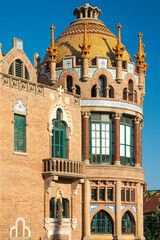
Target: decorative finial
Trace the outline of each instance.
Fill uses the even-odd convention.
[[[149,65],[146,63],[143,64],[144,77],[146,77],[146,69],[147,69]]]
[[[48,49],[46,49],[48,53],[50,60],[51,61],[55,62],[56,60],[57,54],[59,50],[58,47],[55,46],[54,39],[54,31],[55,27],[53,25],[50,27],[51,31],[51,46],[48,47]]]
[[[117,25],[118,31],[118,33],[117,44],[115,48],[113,48],[113,52],[114,51],[116,56],[116,60],[122,60],[123,55],[123,51],[125,51],[125,46],[122,45],[121,40],[121,30],[122,26],[119,24]]]
[[[146,56],[146,54],[144,52],[144,48],[145,46],[142,42],[142,38],[143,34],[141,32],[138,34],[139,40],[139,46],[137,56],[135,54],[134,57],[136,59],[137,67],[144,67],[144,60]]]
[[[84,40],[83,45],[79,45],[79,46],[81,49],[82,58],[88,58],[89,57],[88,54],[89,56],[89,51],[91,47],[90,43],[88,46],[87,39],[87,25],[88,25],[87,21],[84,21],[83,26],[84,24]]]

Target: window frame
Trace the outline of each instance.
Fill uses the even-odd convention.
[[[113,234],[114,223],[113,222],[112,218],[106,211],[102,210],[100,210],[100,211],[96,213],[93,217],[91,221],[91,234]],[[104,231],[98,231],[99,228],[104,229]],[[102,214],[104,213],[105,214],[105,218],[103,218]],[[100,214],[100,218],[96,218],[98,217],[98,214]],[[93,227],[94,225],[94,230],[96,231],[93,231]],[[111,228],[111,231],[107,229]],[[108,225],[111,224],[111,226]],[[100,226],[101,224],[101,228]]]
[[[122,217],[121,224],[121,228],[122,234],[134,234],[135,230],[135,223],[133,215],[128,211],[126,211]],[[129,226],[129,220],[131,222],[131,226]],[[131,228],[131,231],[129,231],[129,227]],[[123,217],[127,216],[126,217],[126,218]],[[124,230],[125,227],[125,232]]]
[[[21,58],[16,58],[14,61],[13,60],[9,66],[8,70],[8,74],[17,78],[21,78],[26,80],[30,80],[30,74],[26,65],[23,60],[19,59]],[[16,62],[19,61],[21,62],[21,76],[20,76],[15,75],[17,74],[16,67]],[[28,75],[27,79],[26,76],[26,75]]]
[[[52,137],[52,158],[66,158],[66,146],[67,142],[66,144],[67,139],[66,138],[66,124],[61,119],[61,115],[62,113],[60,109],[57,109],[57,115],[56,119],[53,119],[52,122],[53,126],[52,133],[53,134]],[[59,149],[59,156],[57,157],[56,154],[56,147],[60,148]],[[56,136],[57,132],[59,137],[59,141],[60,142],[56,143]],[[55,128],[55,126],[57,122],[59,127],[60,125],[60,127]],[[61,128],[61,127],[63,123],[64,129]],[[62,139],[62,143],[61,145],[61,141]],[[62,152],[62,156],[61,153],[61,151]],[[61,150],[62,148],[62,151]]]
[[[113,151],[114,147],[113,138],[114,133],[113,130],[113,125],[111,115],[110,113],[100,112],[93,112],[91,113],[90,122],[90,164],[103,164],[112,165],[113,161]],[[92,145],[92,132],[93,124],[99,124],[100,128],[99,127],[100,138],[99,136],[100,144],[100,160],[98,163],[97,159],[97,155],[99,155],[95,153],[96,159],[95,163],[93,160]],[[109,161],[108,163],[106,158],[104,163],[102,157],[102,124],[109,124]],[[100,116],[100,120],[92,120],[93,114],[99,114]],[[102,114],[110,116],[109,117],[109,121],[106,121],[102,120]],[[105,152],[106,150],[106,144],[105,146]],[[95,151],[97,148],[96,147],[95,145]],[[105,137],[104,139],[106,140],[107,138]],[[95,139],[96,140],[97,140],[96,136]],[[106,134],[106,129],[105,132]],[[95,131],[96,133],[96,130]]]
[[[27,127],[26,129],[27,125],[27,121],[26,114],[25,114],[22,112],[14,111],[13,118],[14,119],[13,122],[14,123],[13,126],[13,137],[14,141],[13,142],[13,146],[14,154],[18,154],[25,155],[27,154]],[[24,150],[21,151],[20,149],[17,148],[19,147],[15,148],[15,124],[16,124],[15,120],[15,116],[23,117],[24,119],[24,140],[23,138],[24,144],[23,143],[24,147]]]
[[[133,145],[134,139],[134,130],[133,119],[131,117],[127,116],[122,116],[120,120],[120,129],[122,125],[123,127],[124,125],[124,143],[121,143],[121,130],[120,133],[120,149],[122,145],[123,146],[124,146],[125,155],[126,156],[121,156],[121,151],[120,154],[120,161],[121,165],[126,166],[134,166],[134,143]],[[125,143],[127,142],[127,138],[126,131],[127,127],[130,127],[130,144]],[[130,160],[128,163],[127,156],[127,150],[126,150],[129,145],[130,149]],[[127,118],[129,118],[131,123],[127,123]],[[125,164],[122,163],[123,160],[121,158],[123,157],[124,158]],[[122,123],[122,119],[123,117],[124,121]]]

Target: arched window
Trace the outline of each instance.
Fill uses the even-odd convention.
[[[90,123],[90,144],[90,163],[93,164],[112,164],[112,158],[113,150],[112,152],[113,146],[113,133],[114,135],[113,128],[110,114],[104,113],[93,113],[91,114]]]
[[[113,222],[109,214],[108,214],[104,211],[102,210],[100,211],[94,215],[94,216],[91,222],[91,233],[94,234],[113,234]]]
[[[16,59],[14,62],[13,61],[9,67],[8,74],[13,75],[17,77],[23,78],[27,80],[29,79],[29,73],[26,66],[24,64],[20,59]]]
[[[121,165],[125,165],[132,166],[134,165],[133,150],[133,120],[129,117],[122,116],[120,120],[120,159]]]
[[[55,158],[66,158],[66,127],[64,122],[62,120],[61,122],[61,117],[62,113],[60,109],[58,109],[57,112],[57,118],[53,120],[53,127],[52,134],[53,132],[52,141],[52,157]]]
[[[114,88],[111,86],[109,86],[109,98],[114,98]]]
[[[57,216],[58,206],[58,199],[52,198],[51,197],[50,204],[50,218],[55,218],[59,216]],[[69,216],[69,203],[68,199],[64,198],[62,198],[62,206],[63,210],[62,214],[63,218],[68,218]]]
[[[123,100],[127,100],[127,88],[124,88],[123,91]]]
[[[88,13],[88,18],[92,17],[91,16],[91,10],[89,8]]]
[[[129,101],[132,101],[133,103],[133,81],[130,79],[128,83],[129,95]]]
[[[68,92],[72,92],[73,81],[71,76],[67,76],[67,90]]]
[[[135,224],[134,219],[132,215],[128,210],[123,216],[122,219],[122,234],[134,234],[134,232]]]
[[[85,17],[85,10],[82,10],[82,13],[84,19]]]
[[[105,78],[102,76],[100,76],[99,79],[99,97],[105,97]]]
[[[94,85],[91,90],[91,97],[96,97],[96,85]]]
[[[135,96],[135,103],[137,103],[137,91],[134,92]]]
[[[77,85],[75,85],[76,89],[76,93],[77,95],[81,95],[81,91],[79,86]]]

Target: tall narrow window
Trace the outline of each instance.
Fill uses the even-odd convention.
[[[51,198],[50,203],[50,218],[54,218],[55,216],[55,198]]]
[[[111,86],[109,86],[109,98],[114,98],[114,88]]]
[[[99,79],[99,97],[105,97],[105,78],[102,76],[100,76]]]
[[[110,116],[109,114],[92,113],[91,118],[90,128],[91,130],[90,140],[91,145],[90,143],[91,151],[90,149],[91,155],[91,163],[96,164],[111,164],[112,162],[112,126]]]
[[[91,188],[91,201],[97,201],[97,188]]]
[[[113,201],[113,188],[108,188],[107,191],[107,201]]]
[[[124,88],[123,91],[123,100],[127,100],[127,88]]]
[[[91,90],[91,97],[96,97],[96,85],[94,85]]]
[[[71,76],[67,76],[67,90],[68,92],[72,92],[73,82],[72,77]]]
[[[66,158],[66,127],[63,121],[61,121],[61,111],[59,108],[57,111],[57,119],[54,119],[53,122],[53,127],[52,134],[53,132],[52,141],[52,157],[57,158]]]
[[[63,198],[62,201],[63,208],[63,212],[62,215],[63,213],[63,218],[68,218],[68,213],[69,213],[68,209],[69,207],[69,203],[68,199]]]
[[[122,221],[122,234],[134,234],[134,224],[135,226],[134,222],[134,219],[128,210],[123,216]]]
[[[26,123],[25,119],[25,116],[16,114],[14,114],[14,151],[23,152],[25,152],[25,121]]]
[[[79,86],[77,85],[75,85],[76,89],[76,94],[79,95],[81,94],[81,91]]]
[[[15,74],[17,77],[21,77],[22,79],[23,75],[22,77],[23,73],[22,75],[23,71],[22,66],[23,66],[22,61],[18,59],[15,61]]]
[[[120,121],[121,121],[120,128],[120,157],[121,165],[127,165],[132,166],[134,165],[133,156],[133,122],[131,118],[129,117],[122,117]]]
[[[108,214],[104,211],[102,210],[97,213],[96,213],[91,222],[91,233],[94,234],[112,234],[113,232],[113,222],[109,214]]]
[[[131,202],[135,202],[135,189],[131,189]]]
[[[100,188],[99,191],[99,201],[105,201],[105,188]]]
[[[133,93],[134,95],[133,90],[133,81],[130,79],[128,83],[129,93],[129,101],[132,101],[133,103]]]
[[[125,189],[123,187],[121,190],[121,201],[125,201]]]
[[[25,79],[28,80],[29,78],[29,74],[27,69],[25,65]]]
[[[8,74],[9,73],[11,75],[13,75],[13,62],[12,62],[9,68]]]

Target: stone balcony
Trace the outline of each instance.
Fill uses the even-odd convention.
[[[67,178],[84,179],[85,177],[85,165],[83,162],[75,161],[67,159],[57,158],[51,158],[49,159],[43,159],[42,162],[42,175],[44,179],[45,179],[52,176]]]

